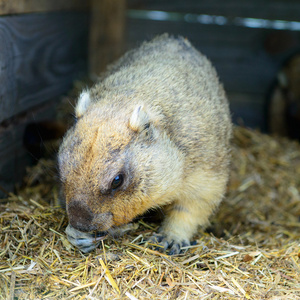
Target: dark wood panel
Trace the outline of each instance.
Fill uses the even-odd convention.
[[[31,155],[25,147],[23,139],[26,126],[30,123],[34,123],[44,120],[55,119],[55,105],[58,101],[52,98],[52,101],[37,108],[15,117],[5,124],[0,125],[0,199],[6,196],[2,189],[9,191],[12,191],[16,184],[20,182],[25,173],[25,167],[37,161],[37,158]]]
[[[86,72],[87,66],[88,24],[88,13],[49,13],[45,14],[35,14],[0,17],[0,80],[2,87],[0,91],[0,122],[63,93],[69,89],[74,79]]]
[[[234,121],[242,119],[247,126],[264,128],[264,110],[266,98],[271,85],[276,77],[280,66],[290,54],[300,51],[300,32],[295,32],[277,31],[265,29],[260,29],[232,26],[205,25],[196,23],[169,21],[160,21],[136,19],[128,18],[127,23],[128,24],[126,49],[134,48],[146,39],[150,39],[159,34],[166,32],[175,35],[181,35],[187,37],[199,51],[203,53],[210,59],[217,70],[220,78],[229,96],[231,107],[233,113]],[[270,38],[275,38],[276,42],[272,47],[266,45]]]
[[[227,95],[229,100],[231,113],[232,115],[232,119],[235,124],[242,125],[253,128],[258,128],[264,131],[266,130],[264,116],[265,118],[265,95],[261,94],[245,93],[247,94],[239,93],[233,93],[229,92]]]
[[[300,36],[300,32],[282,31],[277,31],[269,29],[261,29],[233,26],[204,25],[204,24],[173,21],[159,21],[139,19],[127,18],[127,41],[138,44],[143,39],[149,39],[154,36],[166,32],[176,35],[182,35],[187,37],[200,46],[206,46],[206,45],[218,47],[228,47],[248,48],[254,51],[264,50],[266,41],[270,35],[277,37],[280,42],[289,43],[284,50],[291,47],[294,48],[299,48]]]
[[[203,14],[218,15],[229,17],[236,17],[259,18],[276,20],[283,20],[300,21],[300,2],[297,0],[253,0],[249,1],[243,0],[228,0],[224,1],[220,0],[184,0],[186,1],[178,0],[173,1],[165,0],[128,0],[128,7],[132,9],[141,9],[156,10],[180,12],[186,12]]]

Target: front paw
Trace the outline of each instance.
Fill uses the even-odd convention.
[[[149,242],[151,244],[155,246],[157,250],[165,252],[167,250],[169,250],[168,254],[170,255],[174,255],[179,254],[185,249],[182,248],[190,246],[190,241],[186,239],[179,239],[176,237],[171,237],[166,234],[162,232],[160,233],[155,233],[150,237]]]
[[[66,229],[65,231],[67,235],[67,237],[70,243],[76,247],[84,253],[90,252],[91,251],[95,249],[106,236],[106,234],[101,232],[102,233],[90,233],[82,232],[77,230],[69,224]]]

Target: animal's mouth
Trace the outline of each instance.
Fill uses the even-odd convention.
[[[83,232],[76,229],[71,225],[69,224],[66,229],[66,231],[67,237],[70,243],[78,248],[84,253],[90,252],[91,251],[97,247],[101,242],[103,240],[107,237],[108,233],[107,231],[99,231]]]
[[[133,224],[131,223],[124,226],[118,227],[112,227],[106,231],[94,231],[84,232],[74,228],[70,223],[67,227],[66,230],[67,237],[70,243],[80,249],[84,253],[90,252],[96,248],[100,244],[102,240],[106,239],[108,236],[117,237],[122,235],[128,231],[133,229],[137,229],[138,224]]]

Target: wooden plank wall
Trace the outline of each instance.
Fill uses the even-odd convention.
[[[224,1],[220,0],[187,0],[183,1],[179,0],[170,1],[166,0],[128,0],[128,9],[142,9],[153,10],[170,11],[190,13],[195,13],[213,15],[220,15],[230,17],[230,18],[238,16],[238,17],[259,18],[274,20],[282,20],[299,21],[300,17],[299,13],[300,7],[300,2],[297,0],[250,0],[252,1],[244,0],[228,0]]]
[[[89,15],[85,5],[80,7],[79,1],[74,1],[76,6],[72,6],[72,1],[64,1],[64,5],[51,9],[49,5],[51,1],[9,1],[0,0],[0,50],[0,80],[1,84],[0,95],[0,189],[11,190],[15,184],[24,174],[25,166],[35,158],[28,153],[23,144],[24,131],[28,123],[36,122],[53,118],[57,101],[62,95],[70,89],[75,79],[87,74],[88,63],[87,59],[88,51]],[[30,12],[27,14],[7,15],[10,12]],[[0,198],[6,195],[0,190]],[[46,12],[49,8],[53,12]],[[32,5],[25,6],[27,2]],[[21,3],[25,5],[23,10]],[[52,1],[57,3],[62,1]]]
[[[61,94],[70,88],[74,79],[78,77],[81,73],[86,71],[87,48],[88,38],[87,34],[88,26],[88,15],[80,13],[53,13],[49,14],[34,14],[0,17],[0,63],[1,69],[0,76],[0,80],[2,87],[0,91],[0,122],[53,98],[53,97]]]
[[[237,17],[276,20],[300,21],[300,2],[291,0],[267,0],[263,1],[257,0],[250,1],[228,0],[205,0],[201,1],[191,0],[184,1],[148,0],[128,0],[128,9],[126,47],[130,48],[134,47],[144,40],[165,32],[176,35],[182,35],[188,37],[197,48],[211,59],[216,68],[228,94],[235,122],[243,122],[246,126],[265,128],[264,109],[267,96],[278,69],[288,56],[300,50],[300,32],[296,31],[246,27],[237,25]],[[134,18],[131,10],[149,10],[184,13],[185,19],[174,20],[170,21],[152,20],[140,18]],[[196,23],[188,19],[187,13],[214,16],[225,16],[228,22],[224,25]],[[264,24],[268,26],[269,22]]]

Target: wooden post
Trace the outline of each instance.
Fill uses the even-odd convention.
[[[99,75],[100,72],[104,70],[108,63],[110,63],[122,54],[125,24],[126,0],[92,0],[91,5],[90,41],[89,46],[89,73],[92,75]]]

